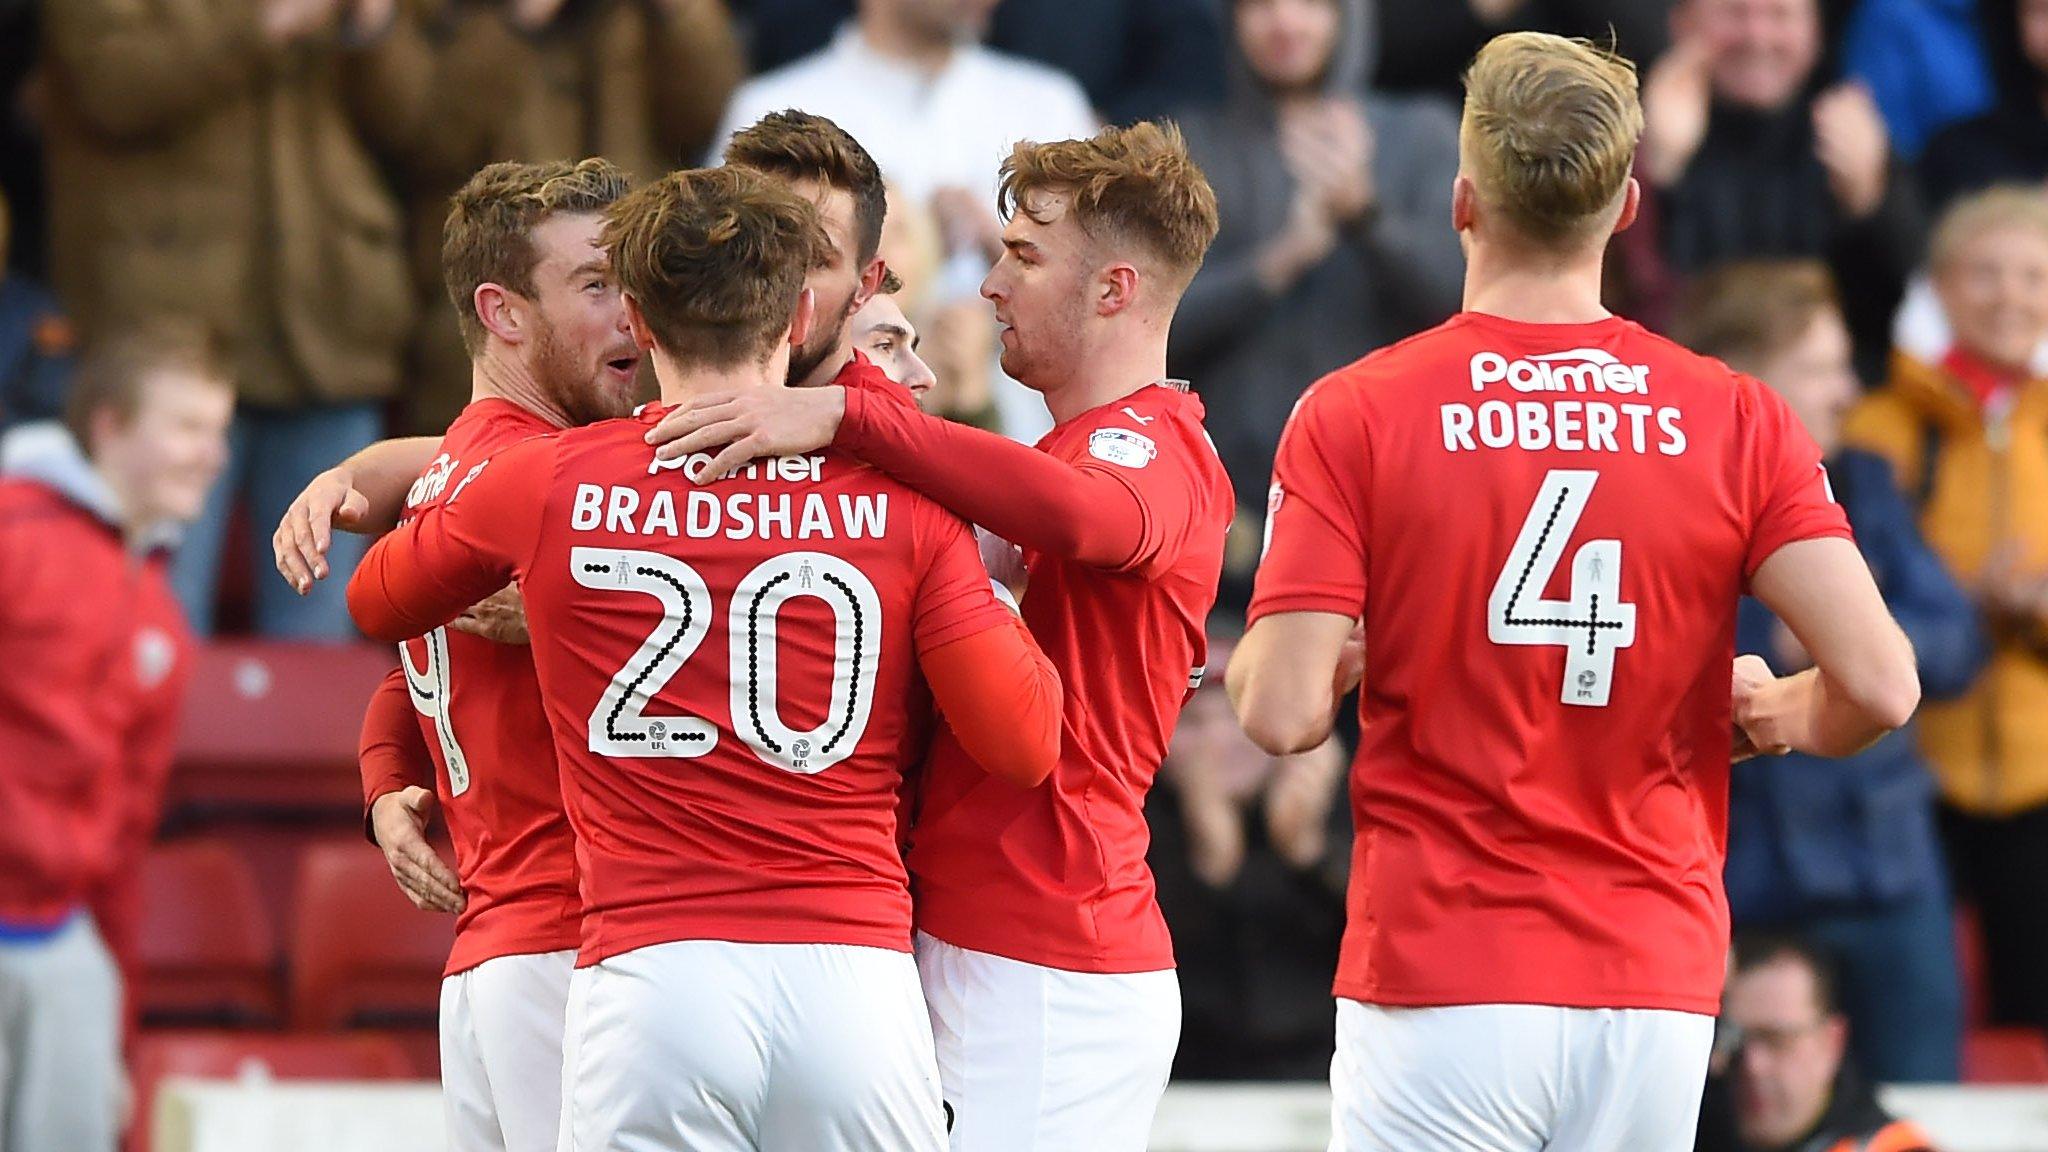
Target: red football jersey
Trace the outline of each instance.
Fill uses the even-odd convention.
[[[1155,385],[1064,422],[1041,439],[1039,448],[1084,470],[1112,476],[1130,488],[1144,509],[1144,544],[1120,570],[1108,570],[1028,550],[1023,616],[1065,683],[1060,763],[1045,786],[1027,791],[982,773],[948,729],[937,735],[928,763],[910,854],[921,929],[956,946],[1074,972],[1140,972],[1173,967],[1173,950],[1145,858],[1150,838],[1142,807],[1184,702],[1206,659],[1205,621],[1215,599],[1234,498],[1226,475],[1203,427],[1201,401],[1177,388]]]
[[[554,747],[529,647],[496,643],[444,627],[401,645],[401,673],[435,769],[435,788],[450,834],[466,899],[446,971],[451,975],[500,956],[551,952],[578,946],[581,914],[572,833],[564,811]],[[511,445],[555,430],[550,423],[512,402],[490,397],[469,404],[447,430],[437,458],[413,485],[405,504],[408,519],[440,504],[466,470]]]
[[[1730,667],[1737,602],[1757,565],[1789,541],[1850,534],[1811,439],[1770,389],[1618,318],[1585,325],[1531,325],[1470,313],[1331,374],[1303,396],[1282,438],[1269,505],[1268,541],[1250,617],[1301,610],[1364,618],[1367,666],[1351,791],[1357,831],[1337,996],[1390,1005],[1518,1003],[1716,1012],[1730,927],[1722,884],[1731,737]]]
[[[433,617],[516,574],[524,591],[536,667],[554,733],[570,820],[576,831],[584,908],[582,962],[677,939],[846,944],[909,950],[910,902],[897,838],[897,796],[907,756],[927,735],[918,658],[948,643],[1015,623],[993,594],[965,524],[884,474],[834,452],[759,461],[705,488],[688,479],[709,457],[658,463],[642,435],[666,410],[651,406],[635,420],[612,421],[523,443],[468,471],[441,508],[385,539],[356,578],[401,616]]]

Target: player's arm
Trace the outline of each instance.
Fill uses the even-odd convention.
[[[1921,694],[1911,645],[1886,608],[1860,552],[1851,541],[1836,536],[1795,541],[1775,550],[1752,575],[1750,590],[1788,626],[1815,661],[1815,668],[1737,692],[1736,721],[1756,747],[1832,756],[1851,755],[1910,720]]]
[[[369,446],[315,477],[288,508],[273,536],[274,561],[281,576],[303,595],[310,589],[312,582],[328,576],[326,557],[334,527],[365,534],[383,533],[396,525],[403,513],[405,497],[415,479],[432,463],[442,441],[437,436],[387,440]]]
[[[440,505],[429,508],[373,545],[349,583],[347,603],[358,627],[374,640],[403,641],[442,626],[509,583],[532,552],[553,469],[556,440],[544,437],[518,444],[474,467]]]
[[[921,572],[914,610],[913,631],[919,665],[932,691],[937,708],[969,756],[991,774],[1024,787],[1035,787],[1049,775],[1058,760],[1063,696],[1059,676],[1015,613],[997,600],[965,524],[927,505],[928,518],[920,526]]]
[[[1318,386],[1307,393],[1290,418],[1276,456],[1273,490],[1269,493],[1266,549],[1257,573],[1247,632],[1236,648],[1226,674],[1226,684],[1241,725],[1252,740],[1271,755],[1289,755],[1313,749],[1329,737],[1339,700],[1361,681],[1366,654],[1360,621],[1366,592],[1364,475],[1370,459],[1362,417],[1343,395]]]
[[[697,481],[706,484],[757,458],[814,451],[829,445],[844,449],[918,490],[960,516],[1026,548],[1102,567],[1131,568],[1146,560],[1148,538],[1164,535],[1149,520],[1157,516],[1130,483],[1104,469],[1078,467],[996,434],[930,416],[859,389],[833,388],[773,389],[706,397],[669,415],[649,436],[665,459],[718,450]]]
[[[370,699],[359,739],[359,767],[365,794],[365,835],[382,850],[398,885],[415,906],[428,911],[459,912],[464,904],[459,879],[424,838],[437,804],[433,787],[434,766],[401,668],[393,669]]]

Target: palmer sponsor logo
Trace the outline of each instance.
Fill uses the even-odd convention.
[[[1469,363],[1470,382],[1475,392],[1485,391],[1489,385],[1504,383],[1519,393],[1571,392],[1647,395],[1649,366],[1625,364],[1606,351],[1592,348],[1580,348],[1512,360],[1491,350],[1474,354]]]

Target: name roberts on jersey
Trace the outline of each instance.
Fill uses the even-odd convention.
[[[1625,364],[1603,349],[1581,348],[1513,360],[1494,351],[1477,352],[1469,360],[1469,376],[1474,393],[1502,385],[1520,395],[1567,393],[1571,398],[1446,402],[1439,407],[1444,449],[1449,452],[1507,449],[1647,454],[1653,448],[1666,457],[1684,454],[1687,446],[1680,409],[1641,401],[1614,401],[1580,397],[1605,395],[1649,397],[1650,367]]]
[[[650,477],[678,470],[684,475],[648,492],[632,486],[578,483],[571,506],[571,530],[580,532],[599,531],[646,536],[807,541],[880,538],[888,532],[889,493],[837,493],[831,498],[819,493],[739,492],[722,495],[689,484],[711,460],[708,455],[698,454],[671,461],[653,460],[647,470]],[[814,484],[823,481],[824,456],[807,454],[751,462],[720,482],[746,480]]]

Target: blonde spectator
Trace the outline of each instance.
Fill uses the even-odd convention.
[[[1991,665],[1974,690],[1953,701],[1926,703],[1920,720],[1924,748],[1940,779],[1949,851],[1962,891],[1977,900],[1984,928],[1994,1017],[2002,1022],[2048,1026],[2048,881],[2048,378],[2029,364],[2048,331],[2048,193],[2003,187],[1962,200],[1945,216],[1932,241],[1931,280],[1955,340],[1938,362],[1900,351],[1890,383],[1851,415],[1848,438],[1890,458],[1918,511],[1926,540],[1975,596],[1995,645]]]

